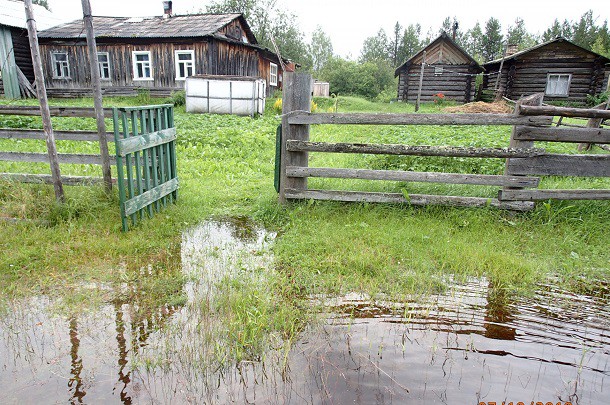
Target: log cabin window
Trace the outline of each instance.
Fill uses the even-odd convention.
[[[278,68],[277,64],[271,63],[270,64],[269,83],[270,86],[277,86],[278,84]]]
[[[132,51],[133,61],[133,74],[134,80],[153,80],[152,76],[151,57],[151,51]]]
[[[568,96],[571,79],[571,74],[548,74],[547,79],[547,84],[545,94],[551,96]]]
[[[442,65],[441,67],[439,67],[438,66],[434,68],[434,75],[437,76],[438,76],[443,74],[443,69]]]
[[[194,75],[195,71],[195,59],[193,50],[176,50],[175,53],[175,58],[176,80],[185,80],[186,77]]]
[[[70,78],[70,72],[69,65],[68,56],[67,52],[52,52],[52,58],[53,78],[58,79],[65,79]]]
[[[110,72],[109,53],[107,52],[98,52],[97,54],[99,70],[100,74],[100,79],[105,80],[109,80],[110,78]]]

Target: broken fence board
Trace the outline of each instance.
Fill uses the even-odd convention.
[[[610,144],[610,129],[590,128],[564,128],[550,127],[544,128],[540,127],[518,126],[514,135],[514,139],[526,141],[566,142],[569,143],[587,143]]]
[[[14,129],[0,129],[0,139],[21,139],[44,140],[46,136],[42,130]],[[61,141],[65,140],[72,141],[83,141],[98,142],[99,140],[97,131],[54,131],[55,141]],[[114,134],[109,132],[108,132],[106,137],[108,142],[114,142]]]
[[[491,158],[532,157],[546,154],[546,150],[539,148],[488,148],[466,147],[413,146],[397,144],[369,144],[347,143],[334,143],[314,142],[287,140],[286,145],[288,151],[328,152],[329,153],[353,153],[376,154],[428,156],[458,157]]]
[[[504,201],[543,201],[551,199],[560,200],[606,200],[610,199],[610,190],[598,190],[592,189],[576,190],[578,189],[568,190],[554,189],[556,190],[503,190],[499,192],[499,200]]]
[[[534,177],[509,176],[495,175],[467,174],[399,171],[387,170],[352,169],[336,168],[317,168],[288,166],[286,170],[287,176],[304,178],[309,177],[355,179],[418,182],[476,185],[518,187],[537,187],[541,179]]]
[[[498,208],[519,211],[528,211],[534,208],[534,202],[519,202],[521,201],[510,202],[500,201],[494,198],[467,197],[409,194],[406,198],[404,194],[394,193],[385,193],[365,192],[322,190],[302,190],[286,189],[286,197],[289,199],[307,199],[352,202],[387,203],[398,203],[416,205],[445,205],[463,207],[481,207],[492,206]]]
[[[529,158],[515,158],[508,161],[508,174],[513,175],[549,175],[566,176],[589,177],[610,177],[610,155],[557,155],[548,155]]]
[[[473,113],[465,114],[376,114],[350,113],[311,113],[296,111],[291,113],[287,117],[287,123],[295,125],[324,124],[351,124],[374,125],[534,125],[532,126],[549,125],[552,123],[552,117],[529,117],[512,114]]]

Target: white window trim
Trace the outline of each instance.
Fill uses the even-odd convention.
[[[269,81],[269,86],[278,86],[278,78],[279,74],[278,65],[274,63],[270,62]],[[275,69],[275,74],[272,73],[273,69]],[[275,80],[272,79],[275,78]]]
[[[187,78],[185,77],[180,77],[179,74],[180,71],[179,68],[180,63],[184,63],[187,61],[180,61],[178,57],[181,54],[190,54],[191,58],[193,74],[195,74],[196,71],[195,54],[194,50],[175,50],[174,54],[175,64],[175,69],[176,75],[175,80],[184,80]]]
[[[64,51],[53,51],[51,53],[52,69],[52,73],[53,79],[70,79],[71,77],[71,71],[69,61],[69,57],[68,52]],[[56,74],[58,73],[56,69],[58,61],[55,59],[55,55],[60,55],[58,54],[62,54],[66,56],[66,65],[68,73],[68,75],[66,76]],[[63,74],[63,68],[62,70],[61,74],[62,72]]]
[[[133,81],[154,81],[154,72],[152,60],[152,56],[151,51],[132,51],[132,65]],[[136,56],[139,55],[148,55],[148,61],[150,69],[150,77],[138,77],[137,72],[137,63]]]
[[[547,95],[551,97],[569,97],[570,89],[571,84],[572,74],[566,73],[548,73],[547,76],[547,81],[545,89],[545,95]],[[551,76],[557,76],[559,77],[564,76],[568,76],[567,90],[567,94],[548,93],[548,87]]]
[[[112,74],[112,69],[110,63],[110,61],[109,52],[97,52],[98,60],[98,65],[100,72],[100,79],[103,80],[111,80]],[[107,59],[108,69],[108,77],[102,77],[102,74],[103,70],[100,63],[99,58],[100,55],[105,55]]]

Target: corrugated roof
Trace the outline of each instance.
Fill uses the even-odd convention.
[[[606,63],[610,62],[610,59],[604,56],[590,50],[582,47],[572,42],[565,38],[561,37],[556,38],[548,41],[534,46],[529,48],[515,53],[505,57],[504,61],[510,60],[532,51],[556,42],[565,42],[583,50],[588,53],[593,54],[604,59]],[[496,64],[501,62],[503,58],[501,58],[484,63],[484,66]]]
[[[0,0],[0,25],[21,28],[26,28],[26,24],[25,9],[23,1],[17,0]],[[38,30],[45,29],[59,24],[62,21],[43,7],[38,5],[33,5],[34,12],[36,23]]]
[[[240,18],[241,14],[231,13],[233,14],[199,14],[176,16],[165,18],[161,16],[145,17],[108,17],[94,16],[93,21],[96,37],[123,38],[151,38],[200,37],[211,36],[235,19]],[[40,38],[55,38],[59,39],[84,38],[86,34],[83,29],[83,21],[81,19],[56,26],[39,32]]]

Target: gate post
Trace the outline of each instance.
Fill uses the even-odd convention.
[[[309,124],[302,125],[288,124],[289,113],[296,111],[303,111],[310,112],[311,107],[312,87],[312,78],[310,74],[303,73],[285,72],[284,77],[282,121],[282,137],[281,141],[279,203],[286,204],[286,190],[289,189],[303,191],[307,189],[307,178],[295,178],[286,176],[286,167],[291,166],[308,167],[308,152],[288,152],[286,146],[286,141],[291,140],[309,141]]]

